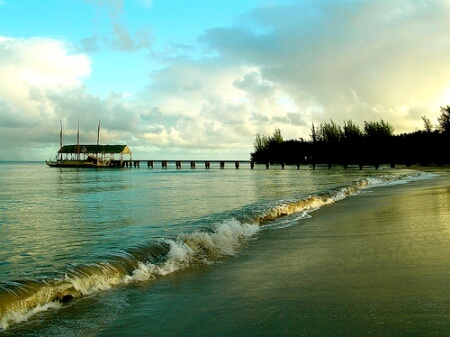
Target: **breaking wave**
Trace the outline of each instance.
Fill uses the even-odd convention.
[[[11,325],[27,320],[36,313],[60,307],[69,302],[119,285],[150,280],[182,270],[191,266],[212,264],[220,258],[235,255],[246,241],[255,236],[256,233],[273,222],[289,215],[296,215],[289,221],[293,222],[310,217],[309,213],[316,209],[343,199],[368,187],[396,184],[431,176],[428,174],[418,172],[413,174],[397,174],[359,180],[335,188],[301,196],[297,199],[281,200],[260,205],[249,205],[229,218],[211,226],[210,228],[182,234],[174,238],[160,238],[144,246],[139,247],[110,256],[102,261],[73,266],[58,277],[52,279],[11,281],[0,284],[0,329],[7,329]]]

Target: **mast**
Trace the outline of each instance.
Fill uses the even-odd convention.
[[[98,125],[97,140],[97,149],[96,154],[97,166],[99,163],[98,151],[98,147],[100,140],[100,119]]]
[[[77,138],[77,160],[80,160],[80,122],[78,121]]]
[[[97,141],[97,145],[99,145],[100,137],[100,119],[99,122],[98,126]]]
[[[60,144],[59,159],[62,160],[62,155],[63,139],[63,131],[62,120],[60,120]]]

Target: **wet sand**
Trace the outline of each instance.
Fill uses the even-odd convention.
[[[140,283],[112,290],[99,296],[81,301],[56,313],[60,326],[46,327],[36,333],[96,336],[450,336],[450,170],[441,173],[438,178],[389,187],[379,187],[325,207],[312,213],[312,219],[302,220],[289,228],[263,230],[243,248],[238,256],[224,259],[217,265],[193,268],[158,279],[152,282]],[[104,325],[90,324],[89,315],[93,322],[103,321]]]

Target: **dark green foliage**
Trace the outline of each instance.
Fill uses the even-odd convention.
[[[284,141],[281,135],[280,129],[276,129],[273,135],[269,137],[256,135],[255,146],[255,151],[251,156],[256,163],[289,164],[320,164],[361,165],[404,164],[408,165],[415,164],[450,164],[450,155],[448,151],[441,151],[450,147],[450,106],[441,107],[441,115],[439,119],[439,130],[433,131],[428,119],[422,117],[425,124],[425,131],[419,131],[409,134],[393,135],[394,127],[383,120],[376,122],[365,122],[363,130],[350,120],[344,121],[344,127],[337,126],[331,119],[330,123],[324,123],[317,127],[312,124],[311,135],[311,141],[297,140]]]
[[[260,151],[267,149],[268,145],[268,139],[266,136],[262,136],[258,133],[257,132],[254,143],[254,147],[257,152]]]
[[[254,145],[255,150],[258,151],[264,151],[279,144],[283,142],[283,137],[282,137],[280,129],[276,129],[273,134],[273,136],[262,136],[258,133],[255,138]]]
[[[384,122],[381,118],[381,122],[364,122],[364,132],[366,136],[379,139],[388,137],[393,135],[394,129],[393,125],[392,127],[388,122]]]
[[[343,137],[343,133],[342,128],[334,123],[331,119],[329,123],[320,124],[319,128],[317,132],[318,140],[330,144],[335,144],[339,142]]]
[[[344,135],[344,139],[348,142],[356,141],[362,138],[363,134],[359,126],[353,123],[352,120],[347,120],[349,121],[344,121],[344,125],[343,129]]]
[[[433,127],[430,120],[425,116],[423,116],[421,117],[424,123],[424,128],[426,132],[431,133],[433,129]]]
[[[441,115],[442,116],[438,117],[439,127],[440,132],[446,134],[450,134],[450,105],[445,106],[447,107],[440,107]]]

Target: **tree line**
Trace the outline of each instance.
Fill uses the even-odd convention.
[[[345,120],[343,126],[338,125],[332,120],[328,123],[322,123],[318,126],[312,125],[310,140],[299,139],[289,140],[284,140],[279,128],[270,136],[263,136],[256,134],[254,145],[255,151],[251,154],[254,163],[275,164],[292,164],[296,165],[307,164],[326,164],[330,165],[337,164],[345,166],[350,165],[373,165],[377,167],[381,164],[428,165],[432,164],[443,165],[450,164],[450,105],[440,108],[441,114],[438,119],[438,125],[434,126],[427,117],[422,117],[425,129],[409,133],[394,135],[395,128],[389,123],[383,120],[372,122],[364,122],[363,129],[350,120]]]

